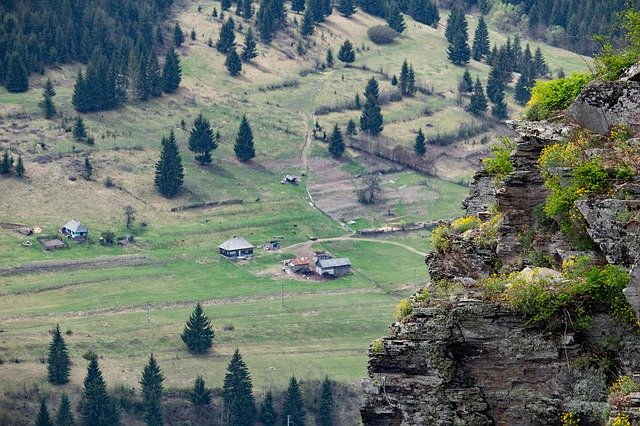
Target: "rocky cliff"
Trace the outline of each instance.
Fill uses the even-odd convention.
[[[563,415],[576,415],[582,425],[603,424],[622,410],[633,424],[639,424],[640,393],[624,394],[623,403],[612,403],[606,390],[616,376],[640,373],[640,338],[637,327],[614,318],[609,311],[595,310],[589,328],[576,330],[569,315],[555,324],[530,321],[498,301],[488,298],[479,283],[495,273],[518,272],[533,264],[531,252],[559,270],[563,262],[586,253],[603,263],[619,265],[630,271],[631,283],[623,292],[636,313],[640,314],[640,183],[628,183],[607,193],[582,198],[574,204],[595,246],[591,252],[578,251],[553,225],[543,236],[536,234],[536,211],[549,194],[537,165],[542,149],[564,140],[591,120],[584,120],[585,110],[600,121],[591,121],[593,132],[608,133],[610,128],[606,123],[627,125],[630,135],[638,135],[637,83],[634,77],[615,82],[590,84],[574,103],[561,123],[510,123],[520,136],[511,157],[513,170],[496,189],[490,177],[484,171],[477,174],[464,205],[468,214],[488,221],[493,207],[501,212],[501,221],[497,226],[497,235],[487,242],[477,230],[451,236],[447,249],[431,252],[427,259],[433,284],[414,296],[412,312],[389,327],[389,335],[373,343],[369,351],[368,378],[363,380],[364,406],[360,409],[364,425],[546,425],[563,424]],[[456,289],[443,295],[440,287],[443,282]],[[554,277],[561,273],[544,268],[544,273]],[[519,274],[532,273],[530,268]]]

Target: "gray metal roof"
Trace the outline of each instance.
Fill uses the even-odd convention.
[[[88,232],[87,228],[82,225],[81,224],[81,223],[75,220],[71,220],[63,227],[70,231],[75,232]]]
[[[316,264],[317,265],[324,269],[325,268],[329,268],[345,266],[351,266],[351,264],[348,258],[334,258],[330,259],[322,259],[317,261]]]
[[[245,239],[240,237],[235,237],[228,240],[220,245],[219,248],[228,251],[238,250],[245,249],[253,248],[255,247]]]

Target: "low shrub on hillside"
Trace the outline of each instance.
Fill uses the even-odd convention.
[[[378,44],[388,44],[393,43],[399,34],[393,29],[386,25],[378,25],[369,28],[367,32],[368,37],[373,43]]]
[[[394,316],[396,320],[401,320],[411,314],[413,307],[411,302],[409,299],[405,298],[400,301],[397,306],[395,312]]]
[[[492,156],[483,159],[484,170],[489,173],[494,179],[494,181],[499,182],[503,180],[509,174],[513,171],[513,165],[510,157],[511,153],[515,147],[515,143],[511,141],[509,137],[503,137],[501,140],[501,144],[496,144],[492,146]]]
[[[584,86],[593,79],[592,75],[584,73],[576,73],[568,77],[547,81],[537,81],[531,92],[531,97],[526,109],[526,119],[535,121],[550,118],[554,112],[561,110],[566,109],[571,103],[580,93]]]

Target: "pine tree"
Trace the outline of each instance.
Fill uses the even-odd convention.
[[[273,404],[273,399],[272,392],[268,391],[265,397],[261,403],[258,415],[258,420],[262,425],[267,426],[275,426],[277,423],[277,416]]]
[[[463,32],[458,32],[454,34],[452,43],[448,46],[448,57],[451,62],[456,65],[465,65],[470,61],[471,57],[471,52],[468,45],[467,40]]]
[[[521,44],[521,40],[519,36],[515,34],[512,48],[512,52],[513,66],[512,71],[521,72],[520,66],[522,62],[522,57],[523,53]]]
[[[401,67],[399,82],[400,93],[404,95],[407,94],[407,88],[409,76],[409,66],[407,60],[405,59]]]
[[[72,96],[72,104],[77,112],[84,112],[89,110],[88,102],[86,94],[86,83],[81,69],[79,69],[74,85],[74,90]]]
[[[300,34],[304,37],[308,36],[313,34],[315,20],[312,14],[311,8],[307,8],[305,11],[300,28]]]
[[[365,96],[366,98],[360,119],[360,126],[363,131],[375,136],[379,134],[383,129],[383,119],[378,100],[378,83],[373,76],[368,82],[365,91]]]
[[[231,7],[232,3],[232,0],[221,0],[221,8],[223,11],[227,10]]]
[[[243,116],[234,147],[234,151],[236,156],[241,162],[245,162],[255,157],[255,153],[252,130],[245,114]]]
[[[295,12],[300,13],[304,11],[305,9],[305,0],[292,0],[291,6],[291,10]]]
[[[140,382],[141,387],[141,391],[145,412],[145,418],[146,424],[150,426],[164,425],[161,402],[163,386],[162,384],[164,377],[152,353],[148,363],[144,368]]]
[[[493,103],[491,112],[493,117],[497,119],[505,119],[508,117],[508,113],[507,104],[506,105],[504,90],[500,90],[496,95],[495,99]]]
[[[412,64],[411,64],[409,68],[407,83],[407,88],[406,88],[408,97],[409,96],[413,96],[414,95],[416,91],[415,80],[415,73]]]
[[[346,68],[355,61],[355,52],[351,43],[347,38],[342,44],[337,56],[340,61],[345,63]]]
[[[361,101],[359,93],[356,93],[354,100],[354,104],[356,109],[359,110],[361,109],[362,105],[361,106]]]
[[[348,122],[346,128],[346,134],[349,136],[353,136],[357,133],[357,129],[355,121],[351,118]]]
[[[351,17],[356,11],[356,1],[354,0],[338,0],[337,3],[336,8],[340,14],[346,17]]]
[[[235,47],[235,35],[234,31],[235,25],[233,18],[230,17],[223,25],[220,31],[219,38],[216,44],[216,48],[219,52],[223,53],[227,53]]]
[[[532,75],[535,77],[543,77],[549,74],[549,69],[546,61],[543,56],[540,48],[538,47],[534,53],[532,69]]]
[[[380,17],[385,17],[385,0],[358,0],[358,3],[363,11],[372,15]]]
[[[228,53],[225,60],[225,66],[231,76],[235,76],[239,75],[242,69],[242,62],[234,46]]]
[[[3,155],[2,161],[0,163],[0,175],[5,175],[11,173],[12,167],[13,167],[13,163],[12,159],[10,159],[8,151],[5,151]]]
[[[241,0],[236,0],[237,5],[236,6],[235,14],[238,16],[240,16],[242,12],[243,6],[243,1]]]
[[[320,426],[333,426],[333,406],[334,404],[332,388],[332,383],[326,375],[323,381],[319,406],[317,424]]]
[[[328,148],[331,155],[335,158],[341,157],[345,150],[345,146],[342,134],[337,124],[335,124],[330,138],[330,142]]]
[[[426,139],[424,134],[421,128],[419,128],[418,132],[415,139],[414,148],[415,153],[423,157],[426,152]]]
[[[390,82],[393,87],[398,86],[399,82],[397,76],[394,74],[391,79]]]
[[[168,138],[162,138],[162,151],[158,163],[156,163],[154,183],[160,193],[167,198],[172,198],[176,196],[180,190],[184,180],[184,170],[182,165],[181,158],[173,129],[172,128]]]
[[[235,426],[253,426],[256,418],[255,400],[252,391],[252,384],[248,369],[242,358],[238,349],[236,349],[231,359],[225,376],[222,394],[224,405],[224,412],[226,415],[228,423]]]
[[[147,58],[146,71],[146,76],[148,83],[149,93],[151,97],[159,97],[163,94],[163,89],[162,72],[160,68],[158,57],[154,50],[152,49]]]
[[[197,34],[196,33],[195,29],[192,29],[190,33],[190,37],[192,41],[195,41],[196,39]]]
[[[486,112],[488,108],[488,103],[481,83],[478,77],[477,78],[474,86],[474,90],[471,96],[469,108],[469,112],[474,115],[479,116]]]
[[[68,395],[64,392],[61,397],[59,406],[55,421],[55,426],[75,426],[75,419],[72,412],[70,403]]]
[[[56,94],[53,84],[50,78],[48,78],[45,83],[43,91],[43,100],[41,105],[44,110],[44,114],[46,119],[50,119],[54,117],[56,113],[56,108],[53,101],[53,98]]]
[[[211,326],[210,320],[204,312],[199,302],[198,302],[194,311],[187,322],[181,336],[183,341],[190,351],[195,354],[202,354],[208,351],[212,346],[212,341],[215,334]]]
[[[330,46],[327,50],[325,61],[328,68],[333,68],[335,63],[335,61],[332,49]]]
[[[468,38],[468,24],[464,12],[458,8],[454,8],[451,12],[447,21],[445,32],[445,36],[450,44],[455,44],[454,41],[456,34],[460,33],[462,38],[467,42]]]
[[[82,400],[80,408],[83,420],[83,424],[87,426],[111,426],[111,421],[113,417],[113,405],[107,392],[105,383],[96,358],[92,358],[89,363],[86,376],[84,382],[84,386],[82,394]]]
[[[253,8],[252,1],[250,0],[244,0],[242,4],[242,14],[244,18],[244,19],[248,20],[252,18],[253,16]]]
[[[487,25],[483,16],[480,16],[474,35],[472,51],[472,55],[473,59],[477,61],[481,61],[483,57],[489,54],[490,48],[490,44],[488,30]]]
[[[293,425],[301,425],[305,424],[306,411],[303,404],[302,395],[297,381],[294,376],[291,377],[288,388],[282,407],[282,413],[281,418],[283,426],[287,425],[287,419],[288,415]]]
[[[93,167],[88,157],[86,157],[84,162],[83,175],[82,175],[85,180],[90,180],[92,176],[93,172]]]
[[[177,47],[181,47],[185,40],[185,38],[184,34],[178,22],[175,23],[173,37],[174,45]]]
[[[190,392],[190,400],[193,405],[197,407],[205,406],[210,404],[212,400],[211,393],[210,389],[206,388],[204,380],[202,375],[198,375]]]
[[[465,69],[465,71],[459,84],[459,91],[462,93],[470,93],[473,89],[473,81],[470,73],[468,69]]]
[[[245,37],[244,43],[244,47],[241,56],[242,60],[246,62],[250,62],[258,56],[257,48],[257,44],[255,39],[251,28],[250,27],[247,34]]]
[[[167,54],[162,74],[163,78],[163,89],[165,93],[174,93],[178,88],[181,81],[181,71],[180,60],[177,53],[173,47],[172,47]]]
[[[397,3],[395,0],[388,0],[387,5],[386,18],[388,26],[395,30],[396,32],[401,33],[405,30],[406,26],[405,22]]]
[[[492,102],[496,102],[497,97],[499,92],[503,92],[505,88],[505,84],[500,78],[500,72],[496,67],[492,67],[488,76],[486,91],[488,99]]]
[[[497,78],[505,85],[509,84],[513,79],[513,71],[512,73],[513,66],[511,48],[507,49],[505,45],[500,48],[494,58],[490,65],[492,66]]]
[[[9,58],[5,76],[5,83],[7,91],[13,93],[18,93],[25,92],[29,89],[28,71],[21,57],[17,53],[13,53]]]
[[[35,426],[55,426],[52,420],[44,399],[41,400],[40,408],[35,421]]]
[[[263,42],[270,43],[274,38],[280,24],[276,15],[275,9],[279,7],[277,4],[278,0],[261,0],[259,8],[256,17],[256,26],[259,34]]]
[[[530,100],[531,96],[531,88],[528,76],[525,74],[521,74],[516,84],[515,89],[514,98],[516,102],[520,105],[524,105]]]
[[[23,177],[25,173],[25,169],[23,161],[21,156],[19,154],[15,168],[16,175],[19,177]]]
[[[75,119],[72,133],[73,133],[74,138],[79,141],[84,140],[87,136],[87,132],[82,117],[78,115]]]

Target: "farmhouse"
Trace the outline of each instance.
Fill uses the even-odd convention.
[[[351,264],[348,258],[336,258],[334,259],[320,259],[316,261],[316,273],[320,275],[339,277],[350,273]]]
[[[220,254],[228,259],[246,259],[252,257],[254,248],[255,247],[245,239],[240,237],[235,237],[228,240],[219,246],[219,250]]]
[[[86,227],[85,227],[79,222],[75,220],[71,220],[65,225],[60,230],[61,233],[79,242],[88,240],[88,231]]]
[[[292,259],[289,263],[289,268],[291,272],[302,274],[306,274],[311,272],[310,261],[309,257],[301,257]]]

